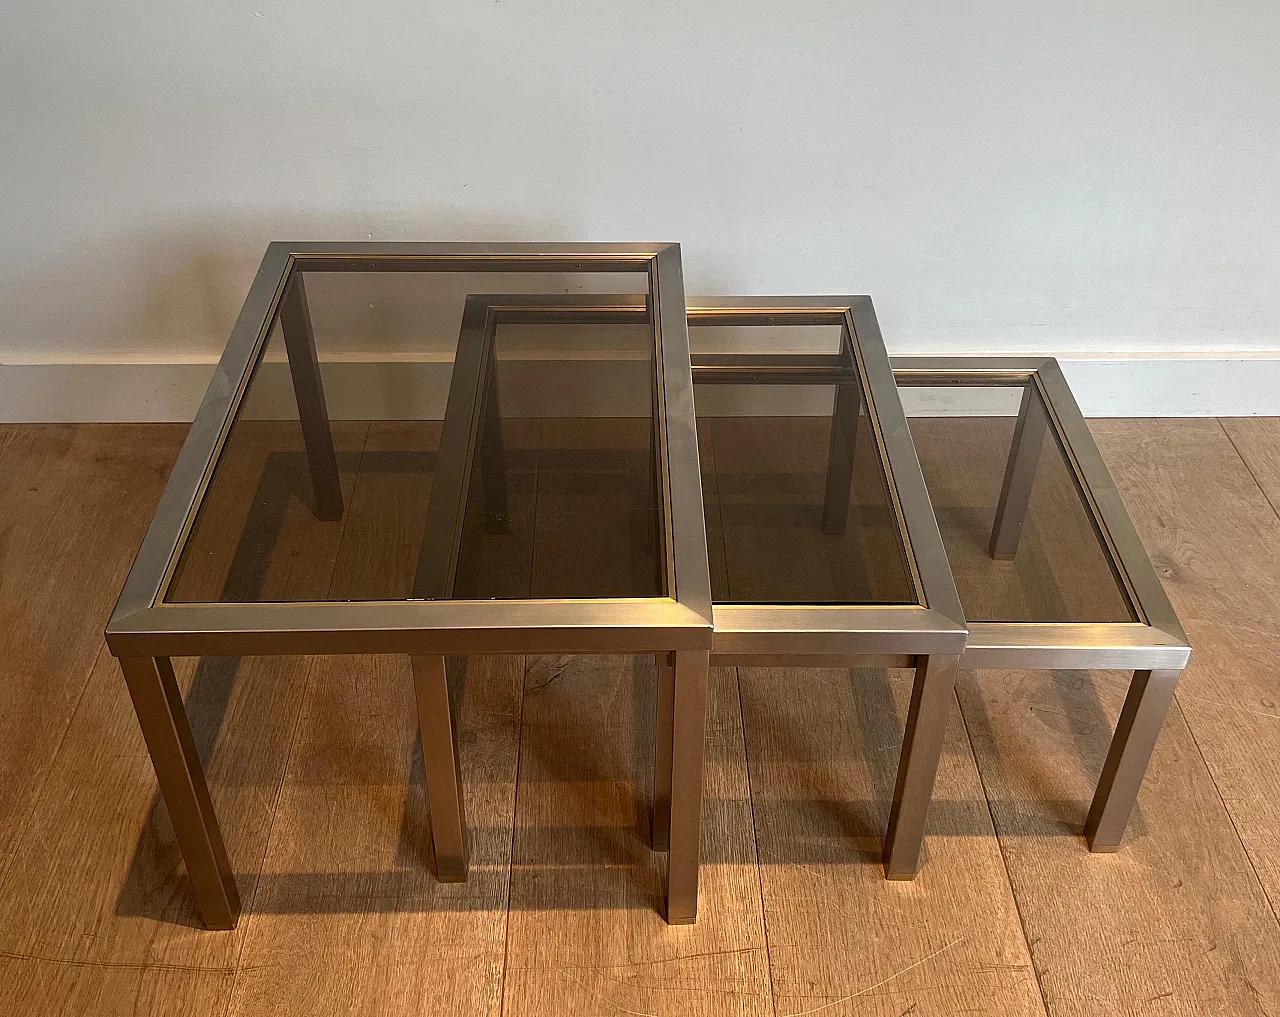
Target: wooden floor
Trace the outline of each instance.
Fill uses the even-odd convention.
[[[428,822],[407,660],[392,657],[207,659],[176,662],[246,908],[235,932],[202,931],[119,670],[102,643],[101,630],[185,432],[184,426],[0,426],[0,1013],[79,1015],[541,1014],[1016,1015],[1280,1014],[1280,420],[1094,421],[1092,427],[1196,650],[1167,720],[1123,851],[1090,856],[1079,833],[1128,677],[1125,673],[963,673],[931,812],[926,867],[915,882],[885,882],[878,863],[910,681],[906,672],[726,669],[714,672],[703,832],[704,876],[699,924],[669,929],[659,916],[663,858],[645,848],[654,692],[652,660],[624,658],[482,658],[460,677],[462,760],[474,849],[470,882],[440,886],[429,875]],[[368,533],[333,531],[323,553],[290,554],[248,597],[315,584],[308,565],[330,569],[326,583],[355,582],[343,548]],[[372,429],[341,440],[377,453]]]

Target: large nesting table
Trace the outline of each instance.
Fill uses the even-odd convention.
[[[275,243],[269,247],[107,627],[106,638],[123,671],[206,926],[233,928],[240,908],[236,885],[170,658],[190,655],[407,654],[413,661],[437,878],[465,879],[467,847],[455,723],[445,669],[445,654],[616,653],[656,654],[672,661],[681,742],[700,740],[705,712],[711,611],[680,257],[677,245],[532,245]],[[479,420],[502,418],[490,373],[492,328],[463,312],[467,288],[557,290],[603,280],[626,290],[641,306],[639,326],[623,336],[629,358],[600,372],[628,403],[626,424],[588,448],[581,441],[552,451],[563,458],[607,459],[591,489],[565,492],[593,513],[623,503],[632,521],[622,548],[608,533],[593,545],[560,526],[559,570],[530,569],[507,496],[501,447],[478,452],[474,440]],[[338,346],[384,323],[346,321],[349,308],[392,306],[388,293],[409,300],[421,318],[453,333],[423,335],[425,384],[445,370],[447,408],[422,407],[425,420],[443,418],[415,458],[387,464],[387,482],[414,519],[362,532],[366,557],[386,563],[360,580],[332,555],[335,536],[352,510],[348,483],[354,466],[342,419],[329,420],[316,334],[335,335]],[[670,784],[674,817],[667,915],[674,922],[694,920],[702,754],[690,751],[674,762]],[[521,361],[542,420],[560,413],[538,358]],[[264,503],[298,515],[286,541],[281,517],[252,522]],[[617,567],[592,569],[598,558]]]

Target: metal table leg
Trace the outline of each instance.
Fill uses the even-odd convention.
[[[930,655],[918,663],[901,751],[894,796],[883,853],[883,863],[886,877],[892,879],[913,879],[922,864],[921,852],[927,815],[944,740],[945,729],[953,698],[954,683],[958,660],[957,656]]]
[[[234,929],[241,908],[234,876],[225,848],[183,703],[168,657],[121,657],[119,661],[171,820],[204,923],[209,929]]]
[[[704,743],[707,708],[709,651],[679,651],[675,653],[673,708],[673,751],[671,755],[671,797],[668,860],[667,920],[669,924],[693,924],[697,919]]]
[[[468,863],[467,834],[455,718],[448,687],[445,659],[441,654],[411,657],[417,703],[424,767],[428,793],[437,879],[442,882],[461,882],[466,880]]]
[[[478,302],[467,300],[450,384],[412,597],[423,599],[443,599],[451,595],[461,542],[468,488],[474,456],[479,440],[492,337],[487,327],[487,307]]]
[[[1029,380],[1024,391],[994,522],[990,544],[990,554],[996,560],[1012,560],[1016,555],[1029,505],[1044,438],[1048,427],[1047,413],[1034,382]]]
[[[671,818],[672,767],[675,681],[675,673],[670,654],[659,654],[657,658],[657,684],[655,736],[653,811],[651,827],[653,851],[664,851],[668,849]]]
[[[481,437],[481,465],[486,524],[489,533],[509,533],[510,527],[506,461],[495,344],[490,342],[486,367],[487,378]]]
[[[1135,672],[1114,733],[1085,825],[1085,835],[1091,850],[1097,852],[1113,852],[1119,848],[1165,716],[1182,670],[1145,670]]]
[[[343,510],[343,499],[334,443],[325,399],[310,315],[302,276],[295,271],[290,281],[280,309],[280,319],[315,497],[317,516],[325,520],[341,519]]]
[[[824,500],[822,526],[825,534],[842,534],[845,530],[850,500],[856,442],[861,406],[861,392],[856,382],[837,385],[833,415]]]

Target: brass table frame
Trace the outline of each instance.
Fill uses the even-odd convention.
[[[684,739],[700,738],[705,712],[711,625],[710,591],[679,246],[672,244],[598,244],[272,243],[268,248],[105,631],[107,642],[123,671],[205,924],[210,928],[234,928],[240,909],[238,892],[169,657],[181,655],[404,653],[412,658],[438,879],[465,879],[467,846],[454,723],[445,676],[444,655],[478,653],[649,653],[674,656],[674,679]],[[389,600],[355,602],[175,603],[164,600],[168,585],[274,322],[280,316],[320,518],[340,516],[343,501],[301,272],[643,272],[647,275],[654,340],[653,406],[658,479],[664,525],[659,530],[667,596],[581,600]],[[674,763],[671,806],[679,824],[672,837],[668,884],[668,920],[679,924],[696,918],[701,752],[682,755]],[[433,544],[418,575],[423,584],[453,567],[438,560],[456,552],[457,533],[449,527],[427,530]],[[442,449],[439,466],[455,470],[475,453],[471,447]],[[473,355],[455,359],[455,377],[476,373],[482,363]]]
[[[904,357],[892,361],[898,387],[1021,387],[1023,393],[989,545],[992,558],[1011,559],[1016,555],[1045,438],[1053,431],[1115,577],[1137,620],[1128,622],[968,622],[969,637],[959,666],[969,669],[1132,669],[1134,673],[1086,819],[1084,834],[1092,852],[1113,852],[1119,848],[1176,684],[1192,650],[1060,367],[1054,358]]]

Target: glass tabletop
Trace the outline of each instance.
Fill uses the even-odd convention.
[[[918,600],[886,467],[867,399],[868,388],[847,326],[775,314],[770,324],[752,324],[750,317],[690,315],[690,344],[695,366],[695,400],[713,602],[719,604],[800,605],[918,604]]]
[[[964,388],[915,386],[901,390],[908,421],[965,615],[972,622],[1131,622],[1139,620],[1099,532],[1099,527],[1039,393],[1033,383],[976,385],[970,380]]]
[[[169,603],[364,601],[426,599],[655,598],[670,588],[662,489],[657,334],[651,314],[650,276],[641,272],[294,272],[265,346],[216,461],[163,597]],[[630,305],[625,316],[535,314],[543,293],[553,302],[586,293],[621,294]]]

